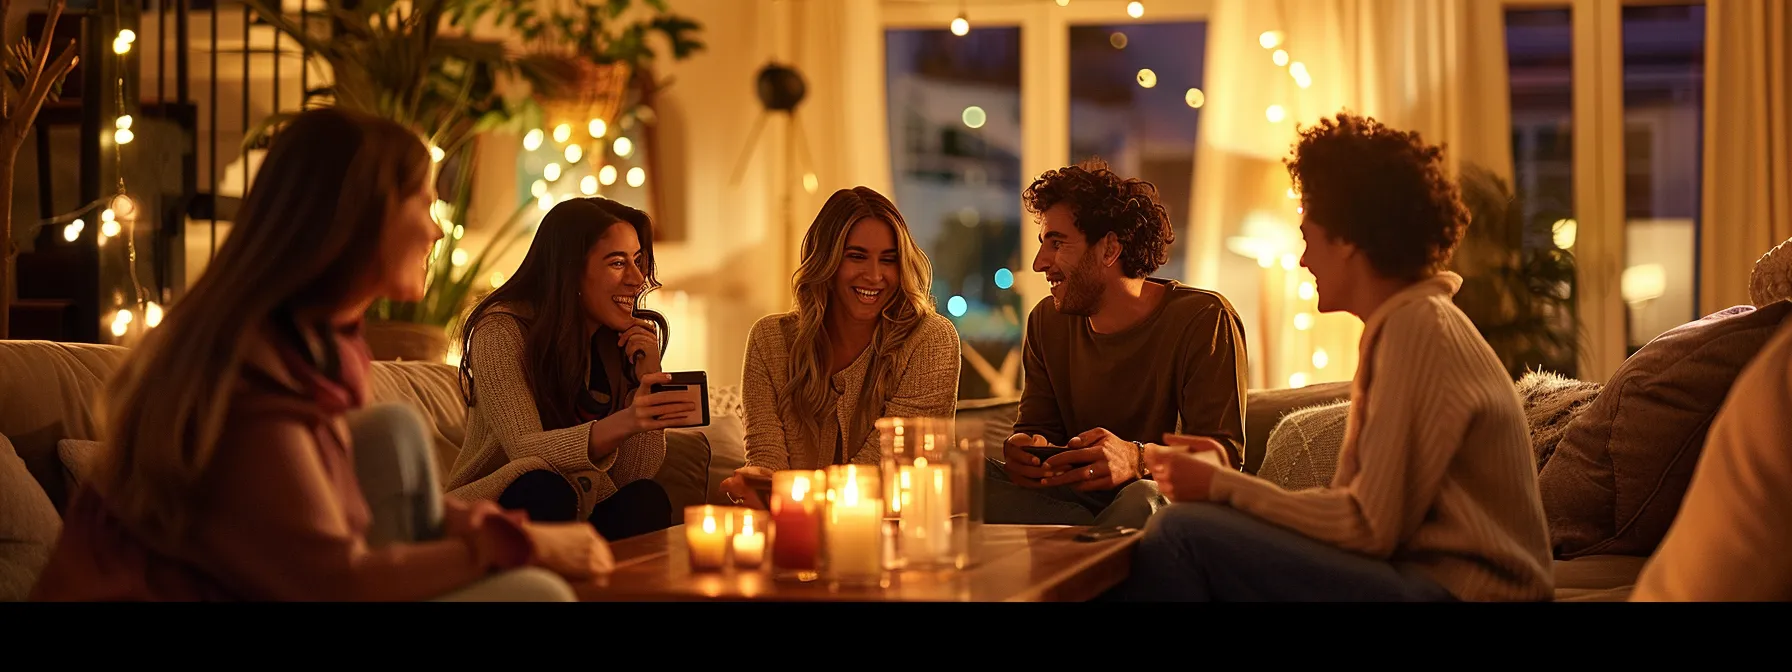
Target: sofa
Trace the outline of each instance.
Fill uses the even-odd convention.
[[[26,341],[0,341],[0,600],[15,601],[25,598],[48,556],[60,528],[60,513],[89,453],[96,426],[92,405],[104,382],[129,351],[113,346]],[[655,480],[666,488],[675,506],[716,502],[716,485],[744,462],[744,436],[737,389],[712,389],[712,424],[704,429],[669,431],[667,461]],[[465,415],[453,367],[425,362],[376,362],[371,376],[372,403],[406,403],[427,419],[435,446],[438,470],[447,471],[464,437]],[[1253,391],[1247,400],[1246,470],[1255,470],[1262,462],[1266,441],[1283,418],[1291,412],[1348,399],[1348,383],[1334,383],[1295,389]],[[1557,563],[1558,600],[1623,599],[1641,567],[1642,558],[1596,556]],[[959,436],[983,436],[986,453],[999,456],[1001,441],[1010,434],[1018,406],[1014,400],[962,401],[957,416]]]

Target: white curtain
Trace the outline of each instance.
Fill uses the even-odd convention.
[[[1705,314],[1749,302],[1749,277],[1756,259],[1780,242],[1792,237],[1792,74],[1792,9],[1785,0],[1720,0],[1707,3],[1707,44],[1701,251],[1700,313]]]
[[[1214,0],[1208,26],[1206,101],[1197,151],[1188,277],[1229,297],[1242,315],[1250,335],[1253,385],[1270,388],[1352,378],[1360,323],[1347,315],[1316,315],[1306,272],[1292,265],[1300,251],[1298,214],[1283,163],[1296,137],[1296,129],[1343,110],[1369,115],[1397,128],[1419,131],[1428,142],[1445,144],[1451,167],[1473,161],[1511,180],[1510,113],[1502,13],[1499,0]],[[1276,63],[1276,50],[1286,51],[1286,63]],[[1264,33],[1273,34],[1272,47],[1264,47]]]

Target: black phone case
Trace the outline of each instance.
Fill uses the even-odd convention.
[[[1024,446],[1023,449],[1027,452],[1043,462],[1061,453],[1067,452],[1072,449],[1065,447],[1054,447]]]
[[[680,390],[691,387],[698,387],[698,395],[700,403],[701,423],[677,426],[677,428],[687,428],[706,427],[711,423],[707,376],[706,372],[700,371],[692,372],[674,372],[669,374],[672,379],[670,383],[651,385],[649,392],[656,393]]]

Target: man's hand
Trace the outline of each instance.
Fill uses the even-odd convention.
[[[1146,462],[1162,494],[1172,502],[1211,502],[1211,486],[1215,472],[1225,466],[1227,453],[1222,445],[1213,440],[1199,437],[1165,437],[1178,441],[1178,446],[1148,445],[1146,452]]]
[[[1045,480],[1049,475],[1038,458],[1023,449],[1029,446],[1044,446],[1049,443],[1042,435],[1013,434],[1005,443],[1003,448],[1004,462],[1004,470],[1013,484],[1031,488],[1041,488],[1045,486]]]
[[[1071,439],[1066,447],[1074,449],[1055,456],[1046,463],[1046,468],[1056,474],[1045,481],[1046,486],[1071,485],[1082,492],[1113,490],[1137,478],[1139,473],[1139,458],[1137,445],[1119,438],[1105,428],[1095,428]]]

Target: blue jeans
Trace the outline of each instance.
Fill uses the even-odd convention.
[[[444,508],[431,444],[422,420],[414,410],[404,405],[387,404],[369,407],[349,415],[347,419],[356,465],[356,476],[372,514],[366,540],[370,547],[431,541],[443,538]],[[441,597],[437,601],[466,602],[569,602],[577,599],[570,585],[560,576],[540,568],[528,567],[495,573]]]
[[[1424,602],[1455,601],[1453,595],[1429,578],[1380,560],[1348,552],[1223,505],[1200,503],[1179,503],[1166,508],[1154,516],[1135,549],[1130,577],[1105,597],[1112,600],[1191,602],[1329,602]]]

